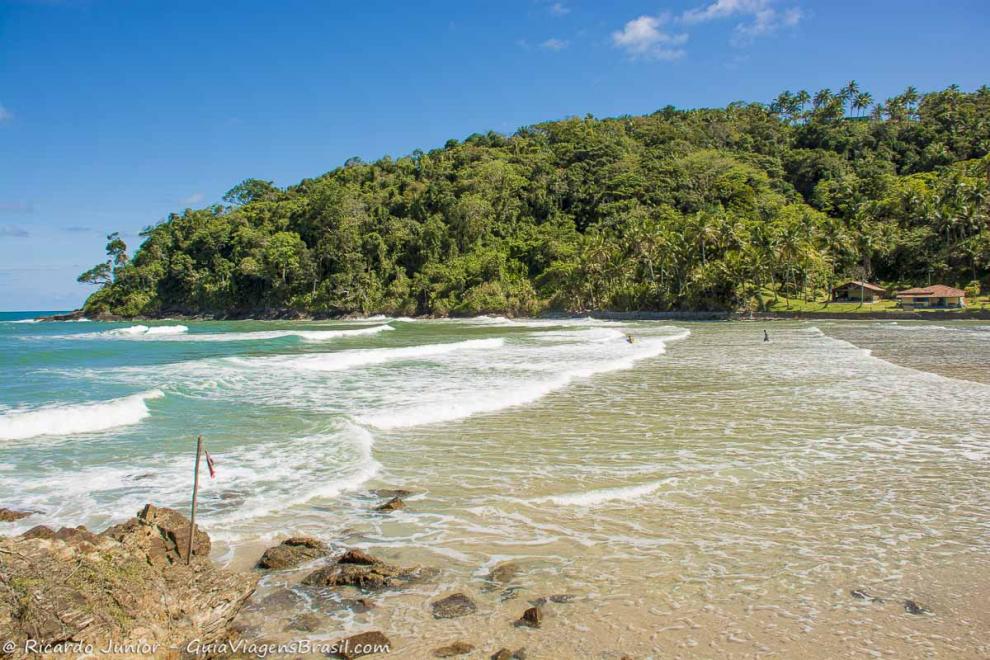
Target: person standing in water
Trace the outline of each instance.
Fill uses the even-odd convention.
[[[770,342],[767,330],[765,328],[764,332],[764,336],[763,341],[765,342]]]

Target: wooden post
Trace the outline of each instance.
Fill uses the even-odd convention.
[[[198,489],[200,459],[203,443],[201,434],[197,439],[197,445],[194,472],[194,482],[191,509],[188,546],[187,547],[187,566],[191,561],[191,557],[193,548]]]

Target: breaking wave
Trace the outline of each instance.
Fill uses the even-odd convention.
[[[394,329],[389,325],[379,325],[366,328],[339,330],[299,330],[293,329],[262,331],[207,333],[189,333],[187,327],[182,325],[170,326],[138,326],[65,337],[76,339],[108,338],[123,339],[149,339],[169,341],[198,342],[226,342],[267,340],[288,337],[296,337],[309,342],[319,342],[354,336],[370,335]]]
[[[455,392],[434,400],[426,398],[414,405],[397,406],[383,412],[355,417],[358,422],[377,428],[386,430],[458,420],[482,413],[490,413],[517,406],[531,403],[567,386],[576,379],[590,377],[597,374],[629,369],[641,360],[658,356],[666,351],[666,342],[686,338],[691,332],[686,330],[670,336],[642,340],[628,346],[623,338],[621,345],[631,347],[627,353],[597,363],[593,362],[556,372],[554,376],[543,380],[524,382],[489,390],[478,389],[472,392]]]
[[[291,367],[317,371],[341,371],[357,367],[373,365],[399,360],[412,360],[437,356],[465,350],[499,349],[505,343],[503,338],[490,338],[446,343],[415,346],[402,348],[360,349],[332,353],[287,357],[257,358],[228,358],[232,363],[249,366],[279,364]]]
[[[110,337],[135,337],[158,336],[170,336],[182,334],[188,332],[188,327],[183,325],[165,326],[156,326],[137,325],[124,328],[109,330],[95,334]]]
[[[164,397],[162,390],[154,389],[148,391],[108,401],[50,406],[27,410],[7,412],[0,416],[0,440],[18,440],[47,435],[66,435],[95,432],[137,423],[150,415],[146,404],[148,400]]]

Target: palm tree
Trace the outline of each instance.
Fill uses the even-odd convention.
[[[860,92],[860,88],[858,84],[855,80],[850,80],[844,87],[840,89],[838,96],[844,104],[849,103],[851,105],[859,94]]]
[[[813,98],[812,102],[814,110],[818,110],[827,106],[833,98],[834,96],[832,92],[829,88],[825,88],[818,91]]]
[[[873,96],[868,92],[860,92],[852,99],[852,108],[857,112],[857,116],[860,116],[863,110],[864,110],[873,104]]]
[[[804,109],[811,99],[810,94],[805,90],[800,90],[794,97],[793,101],[796,108],[795,114],[800,113],[802,119],[805,117]]]

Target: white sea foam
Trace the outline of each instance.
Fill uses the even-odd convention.
[[[674,477],[637,485],[596,489],[587,491],[535,498],[528,501],[532,503],[552,503],[562,506],[577,506],[590,507],[608,502],[621,501],[632,502],[652,494],[666,484],[673,484],[678,480]]]
[[[505,343],[503,338],[490,338],[438,344],[423,345],[400,348],[362,349],[289,357],[253,358],[228,358],[232,363],[249,366],[262,366],[277,364],[289,367],[318,371],[340,371],[363,366],[382,364],[390,361],[423,359],[466,350],[487,350],[500,348]]]
[[[113,337],[131,337],[164,336],[170,336],[182,334],[188,332],[188,327],[183,325],[165,326],[156,326],[137,325],[124,328],[115,329],[97,333],[102,336]]]
[[[274,339],[288,337],[296,337],[309,342],[318,342],[350,337],[354,337],[377,334],[381,332],[394,330],[391,325],[379,325],[366,328],[342,330],[283,330],[213,333],[194,333],[181,336],[181,341],[212,341],[216,342],[233,341],[252,341]]]
[[[605,359],[593,360],[594,354],[586,354],[583,359],[574,359],[569,368],[546,362],[542,366],[525,363],[525,356],[521,356],[516,367],[530,372],[542,370],[548,377],[510,383],[494,388],[474,388],[467,390],[453,390],[438,388],[432,392],[424,392],[415,404],[394,406],[380,412],[365,414],[355,417],[359,422],[381,429],[394,429],[456,420],[482,413],[489,413],[534,402],[568,385],[574,380],[604,373],[632,368],[637,361],[658,356],[665,352],[667,341],[685,338],[691,333],[685,330],[669,337],[644,339],[632,344],[613,338],[615,346]]]
[[[31,324],[38,323],[40,319],[31,318],[33,319],[24,319],[18,320],[8,321],[8,323],[17,324]]]
[[[933,325],[923,322],[906,325],[901,325],[897,321],[881,324],[881,327],[886,330],[905,331],[945,331],[949,328],[939,325]]]
[[[255,446],[236,449],[228,454],[220,454],[215,457],[219,465],[231,466],[226,473],[233,489],[251,493],[257,491],[262,494],[249,496],[240,506],[207,518],[218,523],[228,524],[284,512],[287,508],[318,500],[334,499],[345,492],[355,490],[378,474],[381,466],[373,457],[374,438],[369,430],[348,422],[336,430],[292,440],[282,446],[272,448]]]
[[[26,410],[9,411],[0,416],[0,440],[17,440],[47,435],[65,435],[96,432],[137,423],[150,415],[146,404],[148,400],[164,397],[161,390],[155,389],[107,401],[62,405],[56,405]]]
[[[628,325],[624,322],[599,319],[595,319],[591,317],[576,318],[542,319],[525,318],[521,319],[512,319],[502,316],[478,316],[473,317],[445,319],[451,322],[501,327],[535,328],[548,327],[566,327],[570,326],[599,327],[603,326],[622,327]]]
[[[291,337],[296,337],[308,342],[317,342],[375,334],[394,329],[388,324],[364,328],[332,330],[302,330],[292,329],[261,331],[206,333],[189,333],[187,326],[156,326],[150,327],[141,325],[95,333],[63,336],[67,339],[81,339],[104,338],[194,342],[220,342],[257,341]]]

